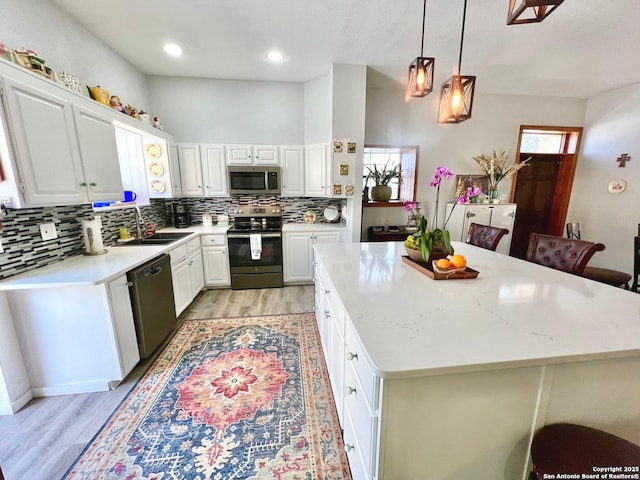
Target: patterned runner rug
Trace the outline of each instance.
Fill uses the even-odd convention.
[[[65,475],[64,479],[165,480],[169,479],[206,480],[258,479],[301,480],[350,479],[334,405],[313,313],[301,314],[186,321],[175,336]]]

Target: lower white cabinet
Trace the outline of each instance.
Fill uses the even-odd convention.
[[[202,235],[201,240],[204,269],[204,281],[206,286],[226,286],[230,285],[230,277],[228,255],[226,235]]]
[[[457,205],[453,203],[447,203],[446,218],[450,219],[447,223],[447,228],[450,232],[452,240],[465,242],[466,240],[470,223],[474,223],[508,229],[510,232],[501,239],[496,249],[497,252],[507,255],[509,254],[517,205],[512,203],[504,204],[475,204]]]
[[[122,275],[108,283],[83,287],[38,288],[8,291],[7,297],[34,396],[48,396],[109,390],[118,384],[134,367],[140,359],[126,275]]]
[[[283,230],[283,278],[285,283],[313,283],[313,245],[320,243],[341,243],[344,228],[316,225],[298,224],[286,224]]]
[[[170,251],[173,288],[176,316],[179,316],[194,299],[204,286],[204,275],[202,254],[199,238],[195,238],[184,244],[177,247]]]

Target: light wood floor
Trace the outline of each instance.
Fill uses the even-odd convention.
[[[15,415],[0,416],[0,465],[7,480],[56,480],[61,478],[68,468],[109,417],[146,369],[153,357],[137,366],[125,380],[114,390],[107,392],[39,398],[33,400]],[[179,317],[179,323],[187,319],[210,318],[310,312],[315,304],[313,286],[288,286],[283,288],[248,290],[207,290],[202,292],[185,312]]]

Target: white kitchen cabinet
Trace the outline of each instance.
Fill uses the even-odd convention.
[[[278,146],[274,145],[256,145],[230,144],[226,146],[226,161],[228,165],[271,165],[276,166],[280,165],[278,153]]]
[[[10,75],[3,78],[3,97],[7,115],[7,127],[11,134],[19,180],[19,186],[23,201],[19,206],[31,206],[77,204],[103,200],[119,200],[123,194],[114,128],[110,119],[106,116],[80,105],[74,105],[69,96],[60,90],[57,86],[44,83],[39,79],[17,74],[19,80]]]
[[[224,149],[224,145],[204,144],[200,146],[200,156],[202,164],[202,176],[204,183],[204,192],[205,196],[228,196],[227,175]]]
[[[204,286],[204,275],[202,254],[199,238],[195,238],[184,244],[178,246],[170,251],[172,278],[173,286],[174,300],[176,311],[176,316],[178,316],[188,307]]]
[[[285,283],[313,283],[313,245],[320,243],[340,243],[342,240],[342,235],[343,229],[328,227],[317,227],[314,229],[309,229],[310,225],[301,225],[299,230],[289,230],[297,228],[292,224],[288,224],[286,229],[283,233],[283,279]]]
[[[201,240],[205,282],[205,286],[230,286],[230,276],[228,254],[226,235],[202,235]]]
[[[281,185],[281,196],[305,196],[305,179],[304,156],[304,146],[287,145],[280,147],[280,155],[282,168],[281,173],[282,180]]]
[[[178,144],[178,153],[179,165],[181,176],[181,187],[182,195],[187,196],[204,196],[204,191],[201,162],[200,149],[198,144]]]
[[[83,287],[59,287],[24,289],[6,292],[34,396],[45,396],[109,390],[118,384],[133,368],[140,361],[126,275],[122,275],[107,284],[102,284]]]
[[[329,167],[328,144],[323,144],[306,145],[304,150],[305,184],[305,191],[306,195],[311,196],[323,197],[330,196],[331,192],[329,184],[330,182],[329,174],[330,170]]]
[[[512,203],[498,204],[475,204],[457,205],[453,203],[447,203],[446,218],[449,218],[447,225],[452,240],[466,242],[470,222],[496,227],[509,229],[509,233],[502,238],[497,246],[496,251],[503,254],[508,255],[510,248],[517,205]]]
[[[181,178],[179,157],[178,150],[178,145],[174,142],[168,142],[168,157],[171,181],[172,192],[174,197],[178,197],[182,196],[182,191]]]
[[[181,191],[183,196],[227,196],[228,192],[224,151],[224,145],[208,144],[177,144],[181,182]]]

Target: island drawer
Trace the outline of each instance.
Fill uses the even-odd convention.
[[[363,388],[365,395],[374,412],[378,407],[379,377],[372,370],[367,361],[365,351],[354,331],[350,321],[347,321],[345,339],[346,347],[345,360],[345,371],[350,364],[352,366]]]
[[[345,413],[344,429],[343,436],[345,448],[351,472],[351,477],[355,480],[368,480],[372,477],[367,473],[367,469],[364,464],[364,460],[362,459],[361,450],[355,435],[355,429],[348,412]]]
[[[374,447],[376,443],[377,423],[377,416],[375,416],[367,399],[363,394],[362,386],[358,380],[353,365],[346,365],[345,370],[344,393],[344,409],[348,412],[354,427],[355,434],[367,471],[371,471],[373,461]]]
[[[344,335],[344,316],[342,313],[343,309],[334,288],[323,270],[320,274],[321,286],[322,293],[324,297],[323,301],[325,306],[329,305],[331,310],[334,315],[338,315],[340,317],[335,317],[336,323],[340,331],[340,335]]]

